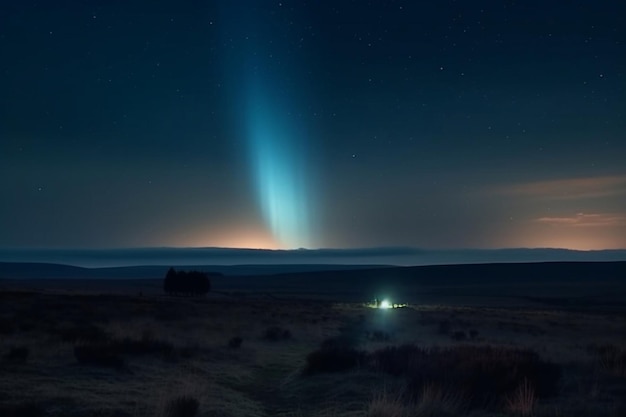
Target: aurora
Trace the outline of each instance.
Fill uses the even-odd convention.
[[[268,91],[259,86],[251,89],[247,111],[247,136],[253,174],[259,203],[266,223],[280,246],[287,248],[308,247],[310,243],[310,224],[309,211],[310,203],[308,198],[309,182],[303,139],[304,132],[300,131],[290,121],[288,108],[281,103],[279,99],[271,97]]]
[[[237,46],[224,55],[222,64],[228,86],[229,101],[233,98],[233,121],[245,147],[246,162],[258,210],[277,247],[286,248],[311,247],[313,240],[311,233],[313,220],[311,216],[313,202],[319,200],[313,195],[314,171],[311,154],[310,122],[306,115],[305,105],[309,100],[306,83],[303,78],[307,72],[302,68],[308,58],[304,52],[298,52],[285,43],[286,34],[267,26],[267,22],[246,2],[229,2],[221,2],[221,38],[227,44]]]

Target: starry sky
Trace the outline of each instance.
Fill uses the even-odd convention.
[[[456,0],[426,1],[154,0],[5,1],[0,12],[0,248],[122,248],[131,247],[352,248],[408,246],[426,248],[483,248],[544,247],[582,249],[626,248],[626,3],[622,1]]]

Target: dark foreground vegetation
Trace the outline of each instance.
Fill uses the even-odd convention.
[[[0,290],[0,416],[67,417],[91,416],[108,417],[336,417],[535,416],[539,417],[578,416],[626,416],[626,315],[619,312],[542,309],[532,305],[524,308],[417,305],[391,310],[374,309],[358,303],[286,299],[240,293],[214,294],[203,297],[67,294]]]
[[[325,372],[341,372],[359,367],[403,378],[406,385],[402,395],[409,401],[420,396],[428,386],[437,386],[458,400],[459,404],[469,409],[500,409],[516,395],[517,391],[524,389],[534,399],[554,397],[558,394],[561,369],[559,365],[543,360],[534,350],[505,347],[462,345],[443,348],[435,347],[422,347],[412,344],[389,346],[369,352],[348,346],[339,345],[333,342],[324,344],[321,348],[307,355],[306,373],[311,374]]]

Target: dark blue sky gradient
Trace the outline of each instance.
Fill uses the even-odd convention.
[[[626,49],[626,3],[615,1],[225,1],[91,1],[8,2],[0,13],[0,236],[0,248],[82,247],[205,246],[288,248],[414,246],[430,248],[558,247],[581,249],[626,248]]]

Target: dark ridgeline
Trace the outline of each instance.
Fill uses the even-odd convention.
[[[165,277],[163,287],[165,292],[171,295],[185,295],[189,296],[198,295],[205,295],[211,290],[211,283],[208,273],[199,271],[177,271],[173,268],[170,268]]]

